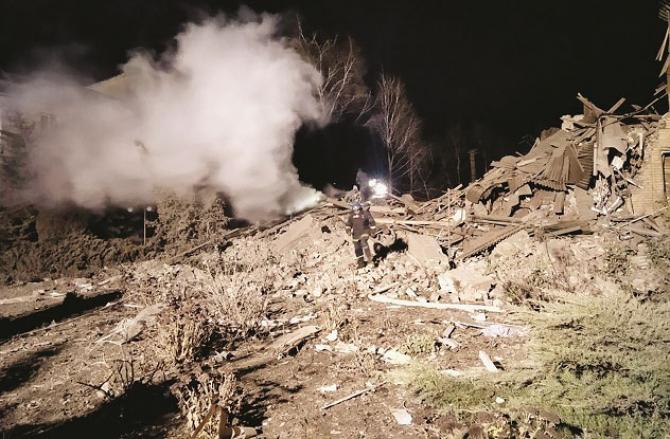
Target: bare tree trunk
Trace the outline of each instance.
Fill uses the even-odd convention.
[[[410,192],[415,190],[417,178],[427,163],[428,148],[420,139],[421,125],[420,121],[407,97],[403,83],[398,79],[382,75],[378,87],[375,104],[377,114],[369,120],[367,125],[373,129],[379,136],[383,143],[387,157],[388,187],[392,191],[402,187],[409,189]]]
[[[461,175],[461,153],[460,148],[459,146],[456,150],[456,164],[457,172],[458,182],[459,186],[462,182]]]
[[[476,161],[476,157],[477,151],[476,149],[472,149],[468,151],[470,162],[470,182],[472,182],[476,180],[477,176]]]

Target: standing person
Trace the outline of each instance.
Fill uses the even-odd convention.
[[[362,268],[373,259],[370,250],[368,240],[370,236],[376,232],[376,223],[369,210],[369,206],[364,207],[359,203],[355,203],[352,207],[347,224],[351,230],[357,265],[358,268]]]

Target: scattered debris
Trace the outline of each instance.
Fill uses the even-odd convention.
[[[296,348],[306,340],[317,334],[321,329],[316,326],[306,326],[295,330],[278,338],[264,349],[262,354],[246,359],[242,359],[229,363],[237,371],[252,369],[279,359],[292,349]]]
[[[383,295],[369,295],[368,298],[375,302],[396,306],[415,307],[446,310],[456,310],[470,312],[480,311],[485,312],[500,313],[504,312],[501,308],[493,306],[468,304],[453,304],[431,303],[427,303],[403,300],[391,298]]]
[[[124,344],[136,338],[143,330],[156,324],[158,315],[164,308],[164,304],[159,303],[146,307],[133,318],[123,320],[114,328],[110,334],[99,339],[96,343],[108,342],[118,344]]]
[[[513,337],[526,336],[528,331],[523,328],[516,327],[507,325],[497,324],[493,324],[488,326],[487,326],[481,330],[481,334],[487,337]]]
[[[395,419],[398,425],[412,425],[412,416],[407,410],[403,408],[404,409],[391,409],[391,413]]]
[[[332,393],[337,391],[337,385],[335,384],[330,384],[332,385],[328,385],[322,386],[318,388],[319,392],[324,393]]]
[[[394,365],[406,365],[412,363],[412,358],[408,355],[402,353],[393,349],[390,349],[383,353],[382,359],[387,363]]]
[[[562,126],[544,131],[526,155],[506,156],[492,163],[492,169],[467,187],[448,190],[443,196],[421,203],[412,202],[413,208],[408,210],[400,198],[389,198],[388,206],[372,206],[378,223],[390,225],[402,231],[408,247],[408,254],[422,264],[443,260],[447,257],[463,260],[498,246],[497,254],[527,253],[528,236],[532,233],[558,235],[589,232],[589,226],[599,215],[611,218],[633,214],[629,202],[633,189],[639,189],[633,179],[644,164],[644,147],[653,141],[660,117],[647,113],[649,106],[631,113],[615,115],[616,105],[606,112],[579,94],[584,110],[584,115],[562,117]],[[637,234],[655,233],[645,225],[632,229]],[[348,204],[335,201],[330,204],[337,208],[348,208]]]
[[[482,363],[488,372],[495,373],[499,372],[499,370],[493,362],[487,353],[483,351],[479,351],[479,358]]]
[[[322,410],[328,409],[335,406],[375,390],[385,384],[384,382],[378,384],[372,385],[374,384],[368,384],[368,386],[364,389],[357,391],[342,398],[322,406]]]

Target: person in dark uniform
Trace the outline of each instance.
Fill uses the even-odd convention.
[[[373,259],[370,250],[368,240],[370,236],[376,234],[376,223],[369,210],[369,206],[363,206],[359,203],[355,203],[352,207],[347,224],[351,230],[357,264],[357,268],[362,268]]]

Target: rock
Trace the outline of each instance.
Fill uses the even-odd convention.
[[[272,244],[274,252],[278,254],[283,254],[288,250],[296,247],[299,242],[312,242],[321,236],[321,230],[317,221],[310,215],[306,215],[306,216],[288,226],[283,234],[279,235]]]
[[[325,337],[325,340],[331,342],[333,342],[337,340],[338,338],[338,331],[335,329]]]
[[[393,409],[395,410],[391,410],[391,412],[396,421],[398,425],[411,425],[412,423],[412,417],[410,413],[405,409]]]
[[[525,329],[506,325],[493,324],[481,330],[481,334],[488,337],[505,337],[526,336],[527,332]]]
[[[96,395],[100,398],[102,399],[107,398],[111,396],[111,386],[109,382],[105,382],[100,386],[99,390],[96,391]]]
[[[411,363],[412,359],[411,357],[395,350],[388,350],[383,354],[382,359],[386,362],[390,364],[397,365],[406,365]]]
[[[528,234],[524,229],[498,243],[491,253],[491,257],[511,257],[519,255],[526,256],[531,253],[532,246],[532,242]]]
[[[318,389],[320,393],[332,393],[337,391],[337,385],[335,384],[330,384],[332,385],[327,385],[319,387]]]
[[[480,300],[486,297],[491,289],[495,279],[490,275],[485,274],[487,268],[485,260],[481,260],[462,264],[456,268],[439,275],[438,280],[441,290],[450,293],[457,294],[460,300],[469,301]]]
[[[447,257],[443,252],[441,247],[434,237],[408,232],[405,236],[408,248],[406,252],[422,264],[440,263],[448,261]]]

